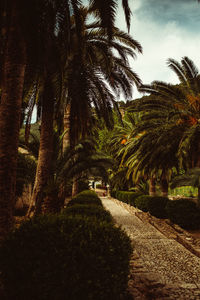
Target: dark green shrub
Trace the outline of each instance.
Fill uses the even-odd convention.
[[[111,190],[110,193],[111,197],[116,198],[116,192],[118,191],[114,190]]]
[[[142,195],[142,193],[140,192],[128,192],[128,196],[127,194],[128,198],[128,202],[130,205],[135,206],[135,199]]]
[[[78,192],[80,193],[81,192],[89,189],[89,181],[87,180],[80,179],[82,180],[78,180]]]
[[[129,261],[132,250],[130,240],[124,232],[120,229],[107,222],[98,222],[92,218],[83,218],[79,216],[62,216],[57,217],[55,216],[44,216],[33,219],[23,224],[13,233],[9,235],[0,249],[1,279],[8,299],[23,300],[56,300],[60,300],[95,299],[99,300],[120,299],[120,295],[126,290],[129,271]]]
[[[93,217],[97,219],[102,221],[113,222],[113,219],[110,213],[102,207],[101,206],[81,204],[75,204],[75,205],[68,207],[64,210],[63,209],[63,214],[68,215],[78,215],[90,217]]]
[[[128,193],[130,192],[124,191],[117,191],[116,193],[116,197],[117,199],[126,203],[128,203]]]
[[[102,206],[102,203],[100,199],[95,197],[90,197],[86,198],[82,196],[83,197],[75,197],[71,199],[67,205],[67,207],[78,204],[89,205],[95,205]]]
[[[117,199],[133,206],[135,205],[135,200],[137,197],[143,195],[139,192],[123,191],[117,191],[116,193],[116,197]]]
[[[150,197],[148,201],[148,210],[150,214],[158,218],[167,218],[167,215],[165,207],[169,200],[167,197],[155,196],[154,197]]]
[[[141,210],[145,212],[147,212],[149,209],[149,201],[151,197],[152,196],[147,195],[143,195],[138,197],[135,199],[135,206]]]
[[[78,198],[77,197],[85,196],[90,197],[94,197],[98,198],[98,196],[95,191],[91,190],[85,190],[79,193],[74,197]]]
[[[177,224],[183,228],[188,229],[199,229],[200,227],[200,211],[195,203],[191,201],[184,199],[181,199],[177,200],[172,200],[168,202],[166,206],[166,210],[168,217],[173,223]]]
[[[71,206],[76,204],[97,205],[102,206],[102,203],[100,199],[96,193],[94,191],[90,190],[85,190],[73,197],[70,201],[67,206]]]

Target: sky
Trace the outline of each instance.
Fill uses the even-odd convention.
[[[192,59],[199,70],[200,70],[200,4],[195,0],[129,0],[132,13],[130,35],[135,39],[140,42],[143,48],[143,54],[139,54],[136,60],[130,60],[130,64],[132,68],[140,77],[144,84],[148,84],[155,80],[159,80],[171,83],[178,83],[178,80],[175,74],[167,65],[167,59],[172,58],[180,61],[182,57],[187,56]],[[121,29],[127,31],[122,8],[120,7],[117,14],[117,20],[116,25]],[[133,99],[143,96],[139,93],[134,89]]]

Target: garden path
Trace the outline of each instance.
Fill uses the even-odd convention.
[[[121,225],[130,237],[134,246],[134,250],[131,261],[131,271],[129,283],[129,290],[135,299],[141,300],[160,299],[183,299],[196,300],[200,299],[200,258],[193,254],[175,240],[164,235],[153,226],[146,222],[139,219],[134,212],[130,212],[122,205],[120,205],[118,200],[106,197],[100,197],[105,208],[110,211],[117,224]]]

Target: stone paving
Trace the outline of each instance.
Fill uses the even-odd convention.
[[[150,224],[142,221],[134,213],[129,211],[121,205],[119,204],[117,200],[113,200],[106,197],[100,197],[105,208],[111,212],[117,224],[121,225],[130,237],[133,242],[134,250],[131,261],[131,268],[129,284],[129,292],[133,295],[133,299],[143,300],[160,299],[186,299],[191,300],[195,299],[200,300],[200,258],[193,254],[175,240],[164,235],[153,226]]]

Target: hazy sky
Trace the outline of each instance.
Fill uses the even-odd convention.
[[[200,69],[200,3],[198,4],[197,0],[129,0],[132,12],[132,18],[130,35],[140,42],[143,48],[143,54],[138,56],[136,60],[131,62],[132,69],[137,72],[144,83],[149,83],[155,80],[161,80],[172,83],[177,83],[178,81],[176,75],[167,66],[166,62],[168,58],[173,58],[180,61],[183,56],[187,56],[194,61],[195,65]],[[117,17],[117,26],[127,31],[122,10],[120,8]],[[137,98],[139,95],[135,88],[133,98]]]

